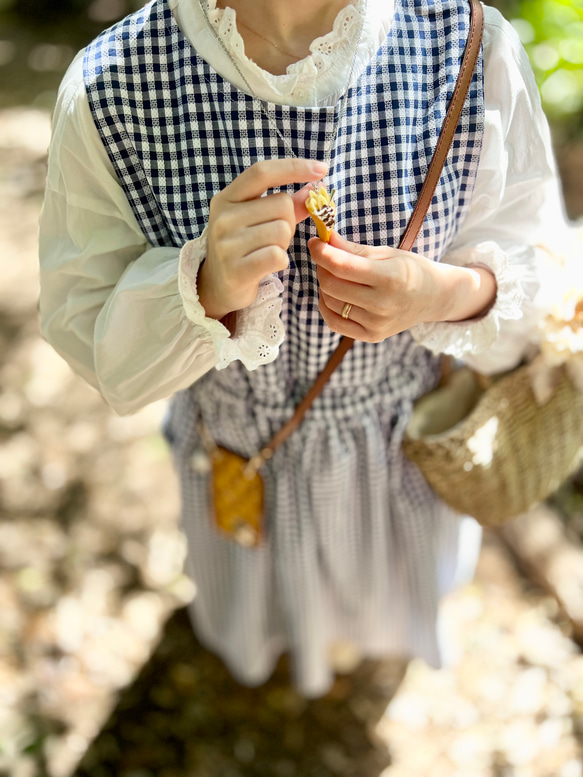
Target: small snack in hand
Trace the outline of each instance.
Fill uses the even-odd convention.
[[[336,207],[333,199],[335,191],[334,188],[329,195],[324,186],[320,186],[318,190],[311,191],[305,203],[307,209],[317,227],[319,239],[328,243],[335,224]]]

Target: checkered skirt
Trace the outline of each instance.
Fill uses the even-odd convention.
[[[259,551],[240,548],[217,534],[209,519],[207,477],[190,464],[201,446],[196,423],[201,415],[217,442],[250,457],[287,420],[340,341],[319,316],[317,274],[305,245],[315,229],[309,220],[299,225],[290,248],[290,265],[280,276],[284,286],[282,314],[286,337],[276,361],[248,372],[239,361],[220,371],[213,370],[174,397],[164,427],[180,479],[183,505],[182,524],[189,542],[187,565],[198,589],[191,607],[194,626],[202,641],[222,655],[236,677],[248,685],[265,680],[281,650],[290,651],[296,686],[309,696],[324,692],[332,680],[326,650],[336,640],[356,641],[369,656],[394,653],[420,655],[436,667],[442,661],[435,627],[439,600],[460,576],[462,521],[435,497],[417,470],[402,457],[400,443],[415,399],[435,385],[439,361],[404,332],[378,344],[355,343],[296,433],[277,452],[265,471],[268,542]],[[287,156],[289,152],[262,112],[260,101],[233,86],[200,57],[181,32],[165,0],[155,0],[99,36],[86,50],[84,66],[86,89],[94,121],[143,232],[152,245],[180,247],[205,229],[212,197],[255,161]],[[327,187],[337,189],[338,231],[349,240],[374,245],[398,245],[421,189],[454,88],[469,28],[469,8],[460,0],[397,0],[394,22],[388,38],[362,72],[355,74],[333,147]],[[468,209],[478,164],[483,130],[482,62],[481,57],[443,173],[414,250],[438,262],[444,255]],[[299,157],[322,158],[335,127],[340,106],[298,107],[264,103]]]

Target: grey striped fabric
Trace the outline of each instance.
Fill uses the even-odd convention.
[[[321,695],[332,682],[326,648],[336,640],[353,640],[369,655],[420,655],[435,667],[441,660],[436,624],[439,600],[458,576],[463,553],[473,560],[479,531],[464,553],[459,549],[461,521],[435,497],[418,471],[402,457],[400,442],[415,399],[435,385],[440,362],[404,332],[379,344],[356,343],[296,432],[277,452],[265,471],[268,541],[260,550],[244,549],[217,534],[209,518],[208,481],[190,462],[202,446],[196,424],[201,415],[216,441],[249,457],[282,426],[340,341],[319,316],[317,276],[305,243],[315,230],[308,220],[299,225],[290,249],[290,267],[279,275],[284,285],[282,316],[287,335],[276,361],[249,372],[238,361],[221,371],[212,371],[174,398],[164,428],[182,485],[183,525],[189,544],[188,568],[198,588],[191,610],[198,637],[222,656],[238,680],[251,685],[265,680],[282,649],[291,651],[295,685],[306,695]],[[269,126],[257,100],[233,87],[196,54],[177,26],[165,0],[156,0],[99,37],[85,52],[85,83],[95,123],[145,235],[153,245],[181,245],[204,229],[212,196],[256,160],[286,155],[285,146]],[[390,36],[352,86],[332,154],[328,186],[337,189],[338,231],[348,239],[373,245],[397,245],[418,197],[455,84],[469,26],[469,8],[452,0],[399,0]],[[438,261],[449,247],[467,210],[478,165],[483,128],[482,62],[480,58],[456,136],[415,250]],[[301,108],[268,104],[298,155],[320,159],[340,107]]]

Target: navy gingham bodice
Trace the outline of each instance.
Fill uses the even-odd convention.
[[[180,30],[166,0],[155,0],[102,34],[85,50],[84,75],[90,107],[99,133],[142,230],[152,246],[179,246],[200,235],[207,223],[210,199],[255,161],[290,155],[260,108],[260,101],[232,85],[200,57]],[[469,5],[461,0],[397,0],[393,25],[387,39],[350,88],[346,108],[332,151],[327,187],[336,189],[337,229],[347,240],[374,245],[398,246],[422,186],[455,85],[469,29]],[[341,338],[329,329],[319,314],[317,274],[306,244],[316,229],[309,219],[299,225],[290,247],[290,267],[279,275],[284,284],[282,315],[286,336],[276,361],[248,372],[239,361],[220,371],[213,370],[192,387],[193,392],[221,390],[242,396],[265,409],[278,407],[286,417],[323,367]],[[339,409],[377,395],[414,398],[429,388],[435,378],[437,359],[404,332],[378,344],[356,342],[316,403]],[[480,56],[465,107],[434,198],[414,250],[432,259],[440,260],[454,239],[468,208],[478,166],[483,130],[483,70]],[[323,158],[341,103],[328,107],[295,107],[264,103],[299,157]]]

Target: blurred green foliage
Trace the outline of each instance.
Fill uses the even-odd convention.
[[[518,15],[510,18],[528,52],[539,86],[545,109],[549,118],[557,120],[574,117],[583,110],[583,0],[523,0],[518,7]]]

